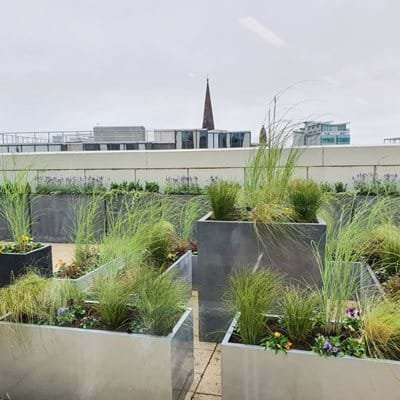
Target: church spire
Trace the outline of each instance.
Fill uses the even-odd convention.
[[[202,128],[205,129],[210,130],[214,130],[214,123],[212,107],[210,92],[209,83],[209,79],[207,78],[206,94],[205,99],[204,111]]]

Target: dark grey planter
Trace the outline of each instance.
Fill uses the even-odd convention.
[[[147,400],[183,400],[193,381],[194,371],[193,328],[192,309],[187,308],[168,336],[159,336],[53,326],[8,323],[0,321],[0,396],[7,393],[11,400],[124,400],[128,399]]]
[[[46,276],[52,276],[52,252],[50,244],[26,253],[0,253],[0,287],[7,285],[15,278],[25,273],[29,269],[31,268]]]
[[[192,289],[194,290],[198,290],[198,283],[199,279],[198,274],[199,276],[198,265],[198,256],[197,254],[193,254],[192,257]]]
[[[253,268],[262,255],[259,267],[264,269],[268,267],[285,275],[287,282],[319,286],[321,281],[319,264],[315,252],[319,253],[321,260],[324,259],[326,236],[326,223],[287,223],[259,224],[243,221],[214,221],[209,219],[211,212],[197,222],[198,241],[198,281],[200,326],[200,340],[211,341],[220,341],[229,324],[229,318],[223,310],[223,303],[222,298],[227,288],[228,279],[234,271],[245,268]]]
[[[73,235],[76,218],[76,207],[80,204],[88,203],[90,197],[86,195],[56,194],[50,195],[31,195],[31,202],[32,228],[32,235],[36,241],[56,243],[70,243],[74,241]],[[103,235],[105,227],[105,206],[103,200],[102,202],[95,225],[95,236],[97,240]]]

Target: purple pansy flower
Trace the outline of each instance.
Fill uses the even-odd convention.
[[[332,354],[336,355],[335,356],[339,353],[339,349],[338,348],[334,346],[332,349]]]
[[[67,307],[61,307],[59,308],[58,308],[57,312],[57,316],[59,316],[64,313],[68,311],[70,309]]]
[[[323,346],[323,350],[328,352],[329,351],[332,349],[332,345],[327,341],[326,341]]]
[[[349,307],[346,309],[346,313],[349,317],[354,318],[358,317],[360,314],[359,310],[357,308],[353,307]]]

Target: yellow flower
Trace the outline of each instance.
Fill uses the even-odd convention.
[[[290,350],[293,344],[290,342],[288,342],[285,347],[287,349],[285,350]]]
[[[279,338],[281,335],[281,333],[279,332],[274,332],[274,336],[277,338]]]
[[[22,235],[21,238],[22,242],[27,243],[31,241],[31,238],[27,235]]]

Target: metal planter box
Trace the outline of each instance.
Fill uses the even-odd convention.
[[[326,224],[322,221],[318,223],[292,223],[256,224],[245,221],[217,221],[209,220],[211,212],[197,222],[198,248],[198,261],[197,282],[199,294],[200,332],[200,340],[221,341],[230,321],[223,311],[222,297],[226,291],[228,279],[234,271],[243,268],[253,268],[263,254],[260,267],[269,267],[283,273],[288,281],[319,285],[321,277],[316,253],[316,249],[323,261],[324,257],[326,238]]]
[[[182,316],[170,334],[164,337],[95,330],[20,324],[16,327],[9,323],[0,322],[0,396],[7,393],[11,400],[71,400],[126,400],[130,399],[151,400],[179,400],[184,398],[193,380],[194,361],[193,354],[193,329],[192,310],[188,309]]]
[[[167,269],[164,273],[169,275],[170,273],[174,274],[176,278],[181,280],[187,284],[189,288],[187,298],[189,299],[191,297],[192,289],[192,252],[189,250],[184,254]]]
[[[53,194],[51,195],[31,195],[31,202],[32,228],[32,235],[36,241],[56,243],[70,243],[74,241],[73,235],[76,216],[76,207],[80,204],[88,203],[90,196],[85,195],[59,194]],[[99,210],[95,228],[95,234],[96,238],[100,238],[103,234],[105,229],[105,205],[103,200],[102,202],[103,206],[100,205],[101,210]]]
[[[228,342],[237,323],[234,319],[222,343],[222,400],[241,400],[245,399],[258,400],[285,400],[289,399],[304,400],[374,400],[378,399],[393,400],[399,400],[400,380],[400,362],[387,360],[359,359],[351,357],[335,358],[325,358],[308,351],[292,350],[285,354],[281,353],[275,354],[274,350],[266,350],[260,346],[245,345]]]
[[[17,277],[25,273],[28,268],[34,269],[46,276],[52,276],[52,252],[51,245],[44,245],[44,246],[26,253],[0,253],[0,287],[9,284],[13,277]]]
[[[74,279],[60,278],[55,279],[64,279],[70,281],[77,289],[81,291],[85,291],[89,289],[92,285],[95,279],[106,276],[124,267],[125,263],[124,258],[117,258],[119,259],[112,260],[96,269],[78,278]]]

